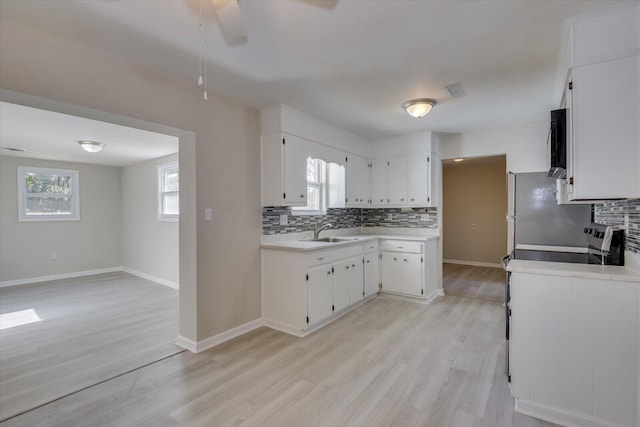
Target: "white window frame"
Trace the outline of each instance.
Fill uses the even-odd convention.
[[[179,221],[179,214],[166,214],[163,210],[163,196],[166,194],[179,194],[179,191],[164,191],[164,180],[165,174],[174,170],[178,171],[179,175],[179,165],[178,161],[175,161],[158,165],[157,169],[158,173],[157,204],[157,217],[158,221],[176,222]]]
[[[291,209],[292,215],[326,215],[326,207],[327,203],[326,192],[327,183],[326,180],[326,173],[327,163],[320,159],[307,158],[307,161],[315,161],[319,160],[323,162],[319,172],[320,174],[319,181],[307,181],[307,201],[309,201],[309,187],[314,187],[318,189],[320,210],[312,210],[305,207],[292,207]]]
[[[18,222],[25,222],[50,221],[76,221],[80,220],[80,203],[79,180],[79,170],[56,168],[48,168],[28,166],[18,166],[17,170],[18,200]],[[60,175],[71,176],[71,197],[72,201],[70,214],[42,214],[44,213],[27,214],[26,209],[27,204],[26,200],[28,193],[26,187],[25,175],[29,173],[34,173],[40,175]]]

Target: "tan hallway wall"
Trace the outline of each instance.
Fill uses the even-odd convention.
[[[507,231],[505,217],[507,209],[506,170],[506,156],[483,157],[485,158],[466,159],[461,162],[445,161],[443,167],[443,259],[463,262],[499,264],[501,258],[506,252]]]

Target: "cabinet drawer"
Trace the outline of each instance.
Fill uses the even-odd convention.
[[[363,253],[363,244],[356,244],[354,245],[350,245],[345,247],[337,248],[333,250],[333,259],[336,260],[347,257],[359,255]]]
[[[375,240],[368,241],[363,244],[365,254],[366,253],[371,252],[378,251],[379,247],[379,242],[377,239]]]
[[[317,265],[327,263],[332,263],[332,250],[322,250],[324,251],[319,251],[306,255],[305,260],[306,258],[306,265],[309,266]]]
[[[422,253],[423,243],[421,242],[410,241],[394,240],[382,240],[382,250],[385,251],[406,252],[409,253]]]

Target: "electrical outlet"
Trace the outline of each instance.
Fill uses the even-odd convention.
[[[51,260],[56,260],[57,258],[57,254],[54,252],[52,252],[51,255]]]
[[[280,215],[280,225],[288,225],[288,216],[287,214],[284,214]]]
[[[204,213],[205,221],[211,221],[212,219],[212,209],[210,208],[205,208]]]
[[[420,220],[423,221],[429,221],[429,214],[421,214]]]
[[[393,220],[393,215],[392,213],[388,213],[387,218],[387,220]]]

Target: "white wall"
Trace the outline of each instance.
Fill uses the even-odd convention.
[[[193,84],[183,84],[127,62],[115,55],[85,46],[69,34],[69,38],[56,38],[35,28],[0,18],[0,88],[115,115],[163,125],[187,131],[180,138],[181,200],[180,244],[180,336],[190,340],[202,340],[261,317],[260,258],[259,240],[261,235],[259,118],[257,110],[235,104],[209,91],[209,102],[202,100],[202,91]],[[203,212],[206,207],[213,209],[213,221],[204,221]],[[192,211],[183,212],[183,202],[194,201]],[[185,70],[189,69],[191,57],[184,57]]]
[[[108,268],[117,268],[121,266],[121,218],[120,169],[113,167],[23,158],[0,155],[0,281],[4,282]],[[79,170],[80,210],[80,221],[18,222],[17,193],[17,169],[18,165],[23,166],[50,167]],[[56,252],[57,260],[51,260],[51,252]]]
[[[122,265],[126,268],[161,280],[161,282],[177,288],[179,281],[179,222],[158,221],[157,216],[157,188],[158,184],[157,169],[158,165],[178,160],[178,154],[172,155],[121,168],[122,220]]]
[[[439,138],[439,152],[442,160],[463,157],[475,157],[507,154],[507,170],[517,173],[524,172],[544,171],[549,169],[549,149],[547,145],[547,138],[550,124],[546,121],[541,121],[518,126],[493,129],[479,130],[453,134],[441,134]]]

